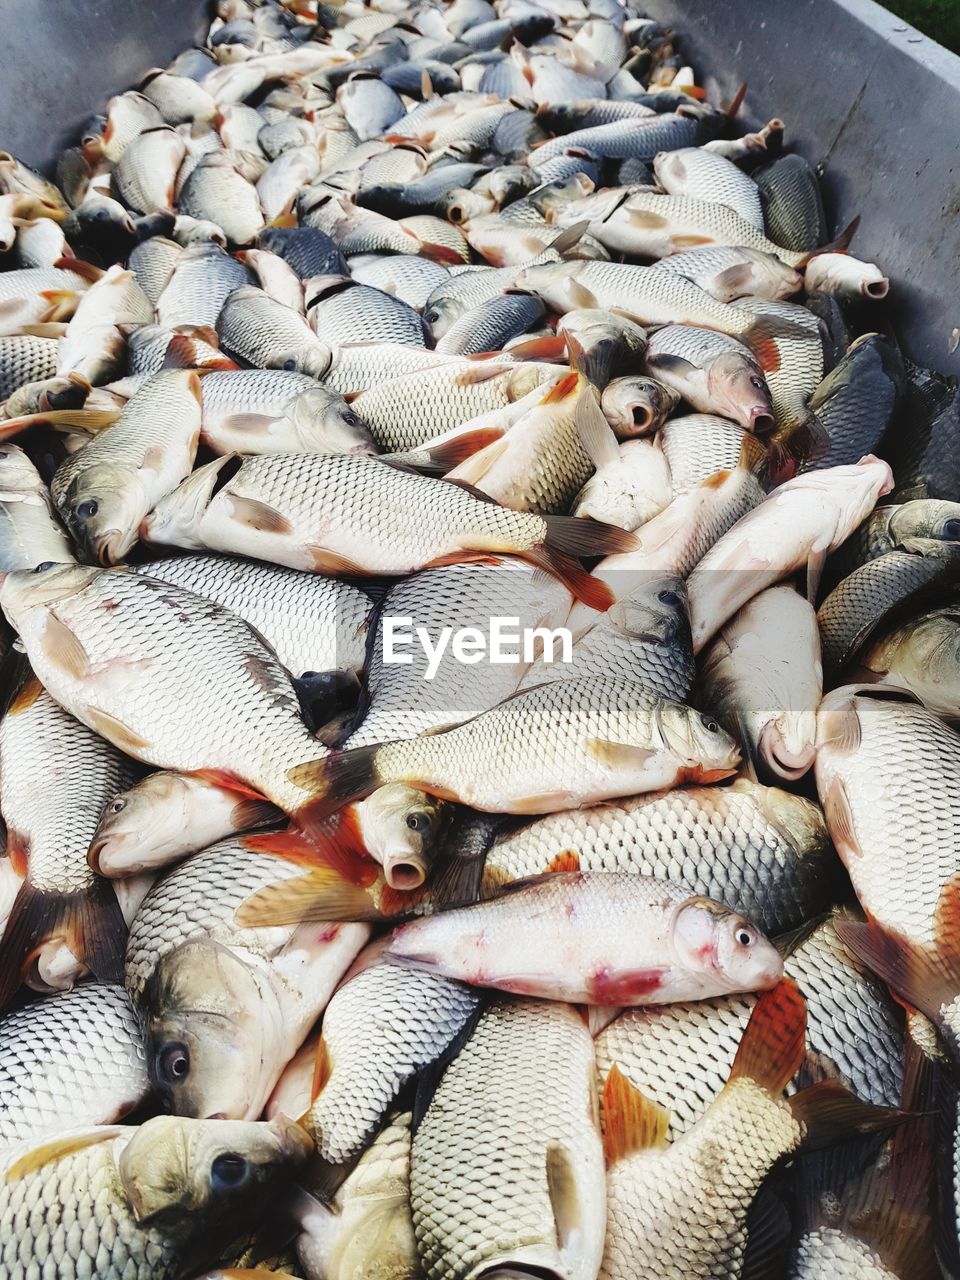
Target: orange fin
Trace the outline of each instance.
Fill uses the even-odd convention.
[[[512,357],[523,360],[560,361],[565,357],[568,340],[561,335],[546,335],[525,340],[510,347],[509,353]],[[501,353],[490,353],[496,356]]]
[[[51,610],[46,617],[39,643],[47,662],[75,680],[83,680],[90,672],[89,656],[83,644],[70,627],[59,619]]]
[[[295,826],[282,831],[248,836],[243,842],[247,847],[308,866],[330,869],[350,884],[365,888],[376,880],[381,871],[380,864],[370,857],[362,840],[358,821],[353,811],[347,809],[330,816],[308,833]]]
[[[798,269],[802,269],[814,258],[822,254],[829,253],[843,252],[847,250],[859,227],[861,219],[858,214],[847,225],[834,240],[807,254],[798,264]]]
[[[266,886],[253,894],[236,910],[235,921],[242,927],[268,927],[306,923],[328,923],[377,921],[382,918],[371,895],[365,890],[349,882],[331,868],[314,866],[307,874]]]
[[[579,872],[581,868],[580,855],[570,849],[559,853],[552,859],[545,869],[545,874],[551,874],[571,872]]]
[[[576,372],[570,372],[562,377],[547,390],[540,403],[544,405],[563,401],[570,396],[576,393],[580,385],[581,375]]]
[[[22,686],[7,708],[6,714],[12,716],[29,709],[43,692],[43,684],[34,676],[30,676]]]
[[[730,1072],[730,1081],[745,1078],[751,1079],[775,1097],[779,1097],[786,1085],[798,1071],[803,1061],[806,1024],[806,1004],[797,986],[791,979],[786,978],[759,997],[743,1035]]]
[[[252,787],[244,780],[231,771],[215,769],[206,769],[197,771],[192,775],[216,788],[236,794],[243,797],[263,803],[269,803],[264,795]]]
[[[18,1181],[48,1164],[90,1147],[130,1133],[130,1129],[119,1125],[94,1127],[60,1136],[34,1147],[11,1163],[6,1169],[5,1178],[6,1183]]]
[[[604,1083],[602,1099],[604,1153],[608,1167],[641,1150],[666,1147],[670,1118],[667,1112],[637,1089],[614,1062]]]
[[[367,571],[362,566],[351,560],[327,549],[316,545],[310,545],[307,549],[310,559],[310,566],[313,571],[333,576],[369,576]]]
[[[311,1088],[311,1104],[317,1098],[331,1077],[333,1068],[330,1053],[322,1033],[318,1039],[317,1050]]]
[[[587,572],[577,560],[561,551],[546,547],[517,553],[517,558],[525,560],[550,573],[564,584],[575,598],[599,612],[605,612],[614,602],[615,597],[607,585]],[[585,525],[593,522],[579,521]]]
[[[431,461],[450,470],[501,438],[505,435],[501,428],[487,427],[467,432],[435,446],[428,446],[425,451],[429,456]]]

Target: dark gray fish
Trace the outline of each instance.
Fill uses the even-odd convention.
[[[754,171],[752,176],[760,189],[766,231],[770,238],[787,249],[799,252],[809,252],[825,244],[829,238],[819,182],[816,174],[807,161],[797,154],[789,154],[778,158]]]
[[[960,501],[960,383],[955,379],[906,361],[907,386],[901,409],[881,447],[893,470],[896,484],[894,499],[899,501],[924,497]]]
[[[800,466],[801,471],[817,470],[852,463],[878,449],[880,442],[897,413],[905,388],[905,371],[900,353],[892,342],[878,334],[867,334],[857,338],[837,365],[818,386],[808,402],[808,408],[816,417],[826,438],[812,457]]]
[[[277,227],[266,227],[260,234],[257,242],[260,248],[267,250],[284,259],[302,280],[321,275],[346,275],[346,266],[342,255],[337,245],[327,233],[316,228],[306,227],[283,228]]]
[[[461,317],[444,335],[436,345],[436,350],[448,354],[477,354],[501,350],[509,340],[533,328],[545,315],[545,307],[539,298],[527,293],[510,293],[497,296],[484,302]]]

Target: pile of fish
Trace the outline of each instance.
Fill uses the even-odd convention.
[[[749,133],[734,102],[709,102],[675,34],[623,0],[220,0],[206,41],[111,100],[49,180],[0,154],[0,605],[4,614],[0,745],[0,1280],[168,1280],[277,1274],[316,1280],[690,1280],[738,1277],[927,1280],[960,1272],[960,433],[958,382],[907,360],[888,326],[883,269],[849,253],[855,225],[832,234],[815,175],[779,118]],[[513,660],[492,651],[506,626]]]

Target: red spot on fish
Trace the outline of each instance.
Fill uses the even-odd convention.
[[[603,1005],[612,1005],[642,1002],[643,998],[656,992],[661,986],[665,971],[660,969],[628,971],[616,969],[610,966],[604,966],[594,972],[587,982],[588,993],[594,1002]]]
[[[119,603],[118,601],[108,600],[103,603],[102,608],[106,611],[111,611],[117,608]]]
[[[19,878],[26,877],[28,869],[29,840],[14,829],[8,829],[7,836],[6,850],[12,868]]]
[[[315,937],[315,942],[319,944],[330,942],[338,936],[340,930],[338,925],[331,925],[319,930]]]

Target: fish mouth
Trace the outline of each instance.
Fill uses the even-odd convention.
[[[654,421],[654,414],[650,405],[641,402],[631,406],[629,410],[632,420],[634,426],[644,432],[648,431],[652,428]]]
[[[90,540],[90,550],[92,555],[102,567],[108,568],[116,564],[121,560],[127,549],[125,536],[120,530],[111,530],[97,540]]]
[[[874,300],[879,300],[885,298],[889,292],[890,284],[889,279],[885,278],[866,282],[860,287],[864,296]]]
[[[793,751],[788,747],[778,727],[773,723],[767,723],[761,732],[758,743],[759,752],[773,773],[784,780],[795,781],[805,775],[812,766],[816,757],[816,747],[813,743],[805,744],[801,750]]]
[[[384,862],[384,876],[389,886],[394,889],[407,891],[418,888],[423,884],[426,878],[425,869],[414,860],[401,858]]]
[[[750,419],[749,430],[759,435],[771,432],[775,425],[774,418],[767,409],[751,409],[750,414]]]

